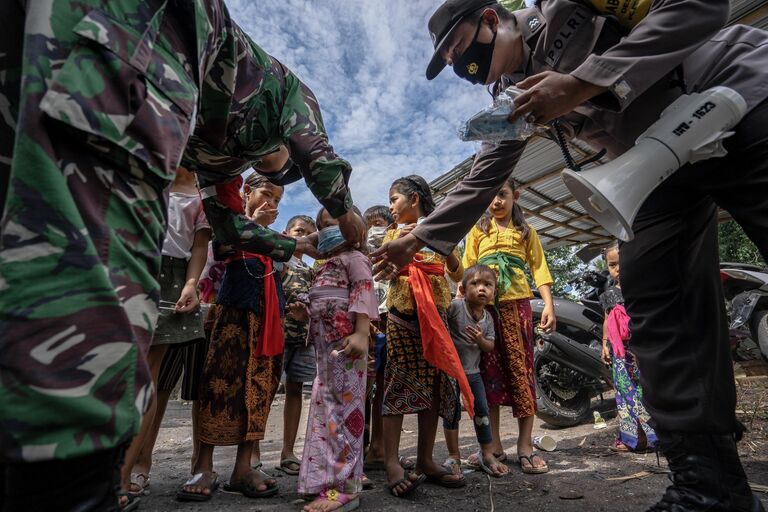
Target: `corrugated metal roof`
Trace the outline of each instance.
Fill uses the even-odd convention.
[[[545,248],[581,243],[605,244],[611,239],[610,235],[592,219],[585,215],[585,210],[571,196],[560,177],[560,173],[565,166],[560,148],[553,142],[535,135],[529,142],[513,174],[521,193],[519,203],[526,213],[529,222],[539,233]],[[751,0],[731,0],[731,23],[745,23],[764,28],[768,27],[768,2]],[[438,202],[469,173],[474,157],[470,157],[430,183]],[[585,142],[576,140],[568,145],[577,162],[591,156],[595,153]],[[728,214],[721,211],[720,220],[728,220]]]

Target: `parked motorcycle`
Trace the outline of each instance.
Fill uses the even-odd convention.
[[[720,275],[728,305],[731,345],[736,359],[745,359],[741,352],[746,339],[750,338],[758,348],[763,358],[768,360],[768,270],[755,265],[724,262],[720,266]]]
[[[573,426],[583,422],[591,416],[590,406],[592,398],[612,389],[612,378],[610,369],[601,360],[603,312],[598,300],[599,295],[608,287],[608,279],[606,274],[589,271],[581,276],[580,281],[590,286],[589,290],[579,302],[561,298],[554,298],[557,321],[556,332],[546,333],[537,330],[535,337],[534,369],[536,382],[538,417],[552,426],[563,427]],[[535,326],[539,323],[545,302],[539,298],[533,298],[531,302]]]

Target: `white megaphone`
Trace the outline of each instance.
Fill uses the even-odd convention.
[[[633,237],[632,224],[640,208],[646,199],[657,186],[686,163],[727,155],[722,141],[733,134],[730,129],[737,125],[746,113],[747,105],[743,97],[731,88],[717,86],[700,93],[681,96],[662,112],[660,119],[652,125],[638,138],[635,146],[619,157],[604,165],[582,172],[566,169],[562,174],[565,184],[577,201],[586,209],[587,213],[618,239],[629,242]]]

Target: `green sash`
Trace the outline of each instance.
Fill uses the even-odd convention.
[[[515,277],[514,269],[516,268],[524,272],[525,270],[525,261],[516,256],[501,252],[497,252],[483,257],[479,259],[478,264],[488,265],[489,266],[494,265],[498,267],[498,290],[497,297],[501,297],[510,288]]]

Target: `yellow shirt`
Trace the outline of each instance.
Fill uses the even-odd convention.
[[[387,296],[387,309],[393,308],[407,315],[415,314],[413,297],[409,281],[407,276],[399,276],[391,281]],[[432,286],[435,303],[439,311],[446,311],[452,299],[450,286],[445,276],[430,275],[429,278]],[[458,268],[452,272],[445,268],[445,257],[437,253],[431,252],[419,252],[414,258],[428,264],[442,264],[448,276],[455,282],[459,282],[463,276],[463,267],[461,263],[461,255],[455,249],[453,254],[459,262]],[[383,242],[391,241],[399,237],[400,229],[388,230]]]
[[[515,256],[526,262],[530,269],[537,287],[544,285],[551,285],[553,282],[539,238],[534,228],[530,227],[529,235],[526,241],[522,241],[522,234],[514,226],[511,221],[507,228],[499,228],[495,219],[491,219],[488,235],[475,225],[467,236],[465,251],[462,262],[464,268],[468,268],[484,257],[500,252]],[[514,276],[512,284],[498,301],[504,301],[528,298],[533,296],[528,280],[524,272],[517,268],[513,268]],[[497,265],[491,265],[494,270],[498,271]]]

